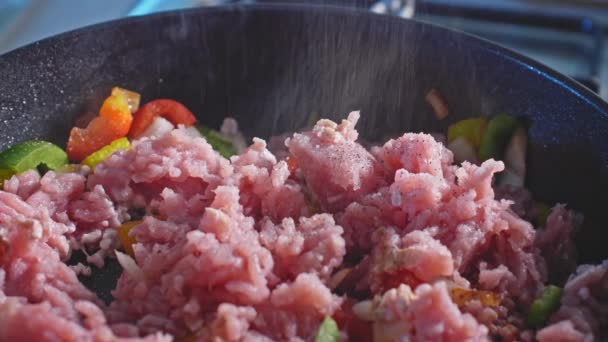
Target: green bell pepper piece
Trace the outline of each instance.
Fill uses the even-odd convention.
[[[68,163],[68,158],[66,152],[59,147],[49,142],[43,141],[27,141],[12,146],[0,153],[0,178],[4,179],[8,179],[14,174],[18,174],[31,169],[49,170],[53,170]]]
[[[481,140],[479,148],[479,159],[482,161],[492,158],[499,160],[502,158],[505,148],[518,124],[517,119],[506,114],[501,114],[496,116],[489,121],[485,132]]]
[[[560,304],[560,300],[562,295],[562,289],[556,286],[551,285],[544,288],[542,295],[533,302],[530,307],[527,319],[528,325],[535,327],[539,327],[543,325],[554,311],[556,311]]]
[[[236,149],[233,145],[232,142],[227,139],[220,133],[207,127],[202,125],[198,125],[197,128],[211,146],[223,156],[226,158],[230,158],[232,156],[236,154]]]
[[[324,320],[320,326],[319,330],[315,338],[314,342],[339,342],[339,332],[338,327],[336,323],[332,318],[328,316]]]

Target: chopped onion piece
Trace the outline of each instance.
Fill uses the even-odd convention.
[[[511,169],[506,167],[504,171],[500,173],[500,178],[498,182],[499,186],[511,185],[515,187],[523,187],[524,183],[524,177],[516,173]]]
[[[230,117],[225,118],[221,127],[220,131],[226,138],[226,139],[230,141],[236,150],[237,154],[240,154],[243,150],[247,148],[247,144],[245,138],[239,129],[238,124],[235,119]]]
[[[352,270],[352,268],[345,268],[335,273],[330,279],[328,284],[329,288],[333,290],[339,286],[345,278]]]
[[[366,321],[374,321],[374,305],[372,301],[370,300],[364,300],[353,305],[352,309],[354,314],[360,319]]]
[[[143,137],[156,138],[160,137],[171,131],[175,128],[173,124],[166,119],[160,116],[156,116],[150,125],[139,135],[135,138],[138,139]]]
[[[504,153],[505,170],[500,175],[499,185],[511,185],[517,187],[523,187],[525,183],[526,165],[527,135],[526,130],[522,127],[518,127],[513,133]]]
[[[478,162],[475,149],[474,149],[473,145],[464,138],[463,137],[459,137],[447,145],[447,148],[453,152],[454,156],[454,160],[459,163],[464,161],[468,161],[472,163],[476,163]]]
[[[436,141],[441,143],[445,145],[447,142],[447,138],[445,134],[437,132],[432,132],[434,133],[429,133]]]
[[[439,120],[441,120],[448,116],[449,112],[448,108],[447,103],[443,97],[439,92],[439,91],[433,88],[429,91],[425,97],[426,101],[430,104],[433,109],[436,116]]]
[[[527,133],[523,127],[520,127],[515,130],[505,151],[504,160],[506,169],[510,169],[514,174],[519,176],[523,179],[525,178],[526,168]]]
[[[119,263],[122,267],[125,272],[133,279],[137,281],[141,281],[141,282],[145,281],[145,276],[143,271],[137,264],[133,258],[127,254],[121,252],[117,250],[115,252],[117,259]]]
[[[184,131],[190,136],[194,138],[203,137],[203,136],[199,130],[194,126],[190,126],[184,129]]]

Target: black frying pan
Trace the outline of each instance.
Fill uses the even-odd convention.
[[[186,104],[205,123],[217,126],[226,115],[237,117],[247,135],[264,137],[302,127],[311,111],[335,119],[344,117],[350,110],[361,109],[363,118],[359,128],[368,139],[380,138],[405,131],[441,131],[450,123],[468,116],[504,112],[527,118],[530,140],[527,185],[539,199],[550,202],[561,201],[585,213],[585,225],[577,240],[581,262],[597,262],[608,256],[608,142],[608,104],[572,80],[517,54],[477,38],[426,24],[349,9],[299,6],[239,6],[174,12],[121,20],[88,27],[38,42],[0,57],[0,112],[1,148],[22,140],[41,138],[64,144],[75,118],[89,110],[96,110],[112,86],[116,85],[142,92],[144,101],[159,97],[174,98]],[[432,88],[438,88],[446,98],[452,115],[440,123],[436,120],[423,96]],[[85,281],[108,299],[107,291],[113,287],[112,273],[117,271],[116,265],[110,265],[107,270]]]

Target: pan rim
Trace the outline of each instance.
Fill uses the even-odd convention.
[[[601,115],[608,118],[608,103],[598,95],[570,77],[563,74],[540,62],[525,56],[509,48],[479,36],[427,21],[416,19],[410,19],[374,13],[360,8],[331,5],[274,3],[258,4],[233,4],[209,7],[202,7],[165,11],[144,15],[130,16],[93,24],[50,36],[6,52],[0,55],[0,63],[35,49],[44,49],[58,41],[76,38],[80,35],[94,31],[107,29],[116,25],[124,25],[146,21],[151,21],[186,15],[193,16],[214,13],[245,12],[252,13],[260,12],[309,13],[317,14],[323,12],[336,15],[346,15],[366,17],[390,23],[398,23],[422,27],[426,30],[437,30],[465,40],[468,46],[472,46],[506,59],[561,87],[596,110]]]

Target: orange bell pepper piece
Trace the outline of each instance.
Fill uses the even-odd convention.
[[[129,92],[123,90],[119,88],[114,88],[111,95],[105,100],[100,109],[99,115],[92,120],[85,129],[76,127],[72,128],[67,145],[67,153],[70,160],[79,162],[92,153],[109,144],[115,140],[126,136],[130,129],[133,119],[129,104]]]

